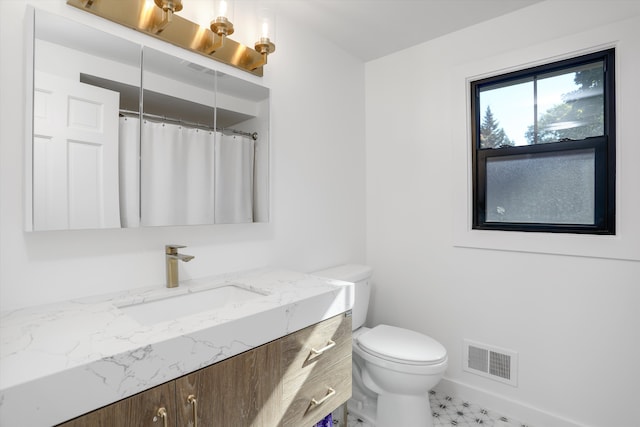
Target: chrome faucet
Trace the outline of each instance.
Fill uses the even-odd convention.
[[[177,287],[179,284],[178,261],[188,262],[194,258],[194,256],[182,254],[178,253],[178,249],[184,248],[187,246],[171,244],[173,245],[165,245],[166,271],[166,286],[169,288]]]

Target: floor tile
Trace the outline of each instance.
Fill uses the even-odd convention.
[[[518,421],[502,416],[491,410],[457,398],[432,390],[429,397],[433,414],[434,427],[534,427],[531,425],[522,423]],[[376,427],[376,426],[349,413],[346,426],[343,421],[343,411],[341,407],[333,413],[334,427]],[[409,426],[397,426],[400,427],[411,427]]]

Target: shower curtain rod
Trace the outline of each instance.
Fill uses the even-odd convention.
[[[183,126],[212,131],[228,132],[252,138],[254,141],[258,139],[258,133],[256,132],[251,133],[230,128],[215,128],[205,125],[199,123],[191,122],[164,116],[146,113],[142,113],[143,118],[147,118],[183,125]],[[136,111],[120,109],[120,115],[127,115],[139,117],[140,113]]]

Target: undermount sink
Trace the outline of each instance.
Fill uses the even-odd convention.
[[[153,324],[203,312],[217,309],[230,307],[268,295],[268,293],[232,285],[227,285],[219,287],[183,294],[119,307],[124,313],[143,324]]]

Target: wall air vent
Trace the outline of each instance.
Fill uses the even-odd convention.
[[[463,370],[508,384],[513,386],[517,386],[517,353],[513,351],[471,341],[465,339],[463,342]]]

